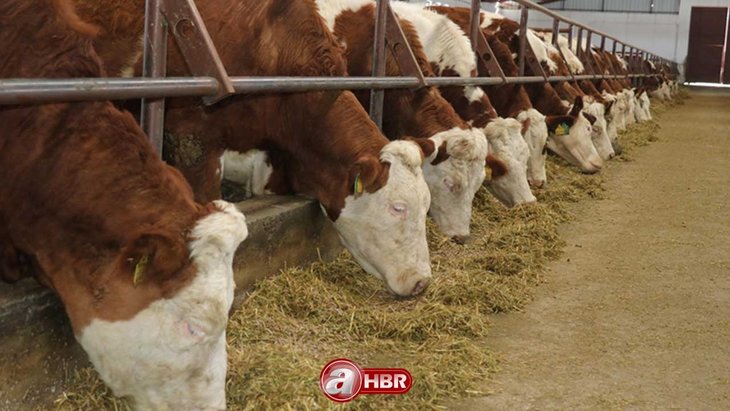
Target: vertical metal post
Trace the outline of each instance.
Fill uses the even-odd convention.
[[[525,6],[521,6],[521,14],[519,34],[519,53],[518,60],[519,72],[519,76],[525,76],[525,64],[527,40],[526,36],[527,30],[528,15],[529,11]]]
[[[143,60],[143,77],[150,78],[161,78],[166,76],[167,44],[167,28],[161,10],[161,0],[146,0],[145,11],[144,53]],[[141,107],[140,120],[143,131],[147,134],[153,146],[161,157],[163,140],[165,101],[164,97],[155,99],[143,99]]]
[[[582,59],[582,41],[583,29],[584,28],[580,27],[578,29],[576,42],[575,51],[576,54],[579,59]]]
[[[372,77],[381,77],[385,76],[386,65],[385,44],[385,37],[387,13],[387,9],[389,6],[389,0],[377,0],[376,5],[376,15],[374,35],[373,58]],[[377,90],[373,89],[371,93],[369,112],[371,119],[375,122],[378,127],[382,129],[384,94],[384,90]]]
[[[568,26],[568,49],[571,50],[572,50],[573,31],[573,26],[574,25],[570,24]]]
[[[552,44],[557,48],[559,48],[559,41],[558,43],[559,32],[560,20],[556,18],[553,22],[553,26],[552,35],[553,33],[552,40]]]
[[[480,28],[480,0],[472,0],[471,4],[470,25],[470,37],[472,48],[472,50],[476,52],[478,39]]]
[[[600,49],[601,51],[605,51],[606,36],[601,36]]]

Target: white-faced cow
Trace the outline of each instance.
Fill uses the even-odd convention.
[[[398,295],[409,296],[420,293],[432,279],[424,225],[431,198],[420,167],[424,154],[416,143],[402,141],[388,142],[350,91],[318,91],[313,92],[232,97],[211,107],[203,107],[197,99],[168,99],[166,115],[169,161],[178,166],[190,182],[198,199],[218,198],[220,194],[220,158],[225,150],[243,153],[256,149],[266,152],[283,162],[282,171],[265,189],[277,193],[295,192],[317,199],[337,230],[344,244],[366,271],[384,280],[389,290]],[[344,76],[347,65],[342,49],[319,14],[315,0],[284,1],[210,0],[197,5],[229,76]],[[120,73],[134,66],[139,70],[139,39],[143,31],[144,0],[127,0],[103,5],[91,0],[76,0],[82,16],[105,29],[95,43],[103,61],[113,65],[112,73]],[[167,76],[186,76],[191,74],[177,48],[171,42]]]
[[[234,289],[232,258],[239,244],[248,235],[244,216],[232,205],[219,200],[205,205],[194,202],[192,191],[179,172],[162,162],[130,114],[119,111],[109,102],[72,103],[1,107],[0,116],[3,132],[0,138],[0,216],[4,263],[0,265],[0,277],[13,281],[23,274],[30,274],[55,291],[64,305],[76,337],[105,383],[119,396],[128,397],[136,409],[194,409],[221,410],[226,408],[225,386],[227,362],[225,331]],[[98,77],[105,75],[90,40],[99,29],[80,20],[67,0],[6,0],[0,6],[0,78],[53,78]]]

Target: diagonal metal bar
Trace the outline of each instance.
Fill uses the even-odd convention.
[[[500,77],[503,81],[506,77],[496,57],[483,32],[480,30],[476,37],[476,43],[472,46],[476,48],[476,53],[478,60],[478,68],[480,76],[491,77]]]
[[[387,5],[386,31],[385,36],[385,45],[394,58],[397,65],[402,76],[412,76],[417,77],[422,85],[425,85],[424,76],[421,70],[418,62],[407,40],[397,17],[390,6]]]
[[[208,105],[214,104],[233,93],[233,87],[226,71],[195,4],[194,0],[162,0],[162,11],[167,21],[173,35],[193,76],[209,76],[217,79],[221,87],[216,95],[203,98],[204,103]]]

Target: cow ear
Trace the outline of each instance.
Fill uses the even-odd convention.
[[[159,283],[172,277],[183,268],[189,264],[189,255],[186,243],[182,236],[174,237],[168,234],[160,232],[153,232],[140,234],[123,248],[120,261],[122,275],[135,286],[152,281]]]
[[[569,114],[570,116],[577,117],[579,113],[583,110],[584,106],[584,104],[582,96],[576,96],[573,107],[572,108],[570,113]]]
[[[522,121],[521,135],[522,133],[523,137],[527,132],[529,129],[531,125],[531,119],[528,117]]]
[[[596,122],[597,118],[594,116],[588,113],[583,112],[582,114],[590,123],[592,126]]]
[[[425,138],[416,138],[406,137],[405,140],[413,142],[419,146],[422,152],[422,158],[430,158],[434,153],[436,149],[435,143],[431,139]]]
[[[614,106],[614,102],[613,100],[611,101],[607,101],[607,103],[605,105],[605,115],[609,115],[612,107]]]
[[[487,166],[491,171],[491,178],[492,180],[508,174],[508,169],[504,162],[490,154],[486,156],[485,161]]]
[[[575,124],[576,117],[565,115],[567,116],[546,116],[546,122],[548,130],[550,135],[560,136],[565,135],[569,133],[569,129]]]
[[[387,181],[389,168],[389,164],[383,163],[373,155],[367,155],[359,158],[352,167],[350,171],[350,193],[357,197],[365,192],[373,192],[384,186]]]
[[[436,165],[450,158],[450,155],[447,148],[447,142],[443,141],[441,145],[438,147],[437,152],[435,158],[431,161],[431,165]]]

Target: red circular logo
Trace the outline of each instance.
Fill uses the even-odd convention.
[[[360,393],[363,383],[363,377],[362,370],[354,363],[346,359],[335,359],[327,364],[323,369],[320,375],[320,387],[325,396],[334,401],[339,402],[348,402],[354,399]]]

